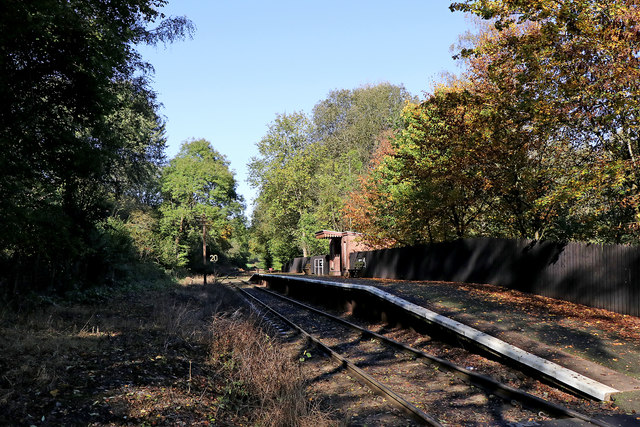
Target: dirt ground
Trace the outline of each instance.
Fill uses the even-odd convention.
[[[0,425],[142,425],[146,424],[205,425],[216,422],[218,412],[216,375],[209,363],[205,337],[208,332],[208,321],[220,301],[211,301],[212,295],[186,288],[122,296],[96,304],[53,306],[22,314],[4,312],[0,322]],[[195,302],[204,298],[204,304]]]
[[[297,402],[292,407],[270,408],[273,402],[258,401],[250,395],[256,387],[237,375],[240,363],[229,355],[231,347],[245,346],[243,337],[227,339],[237,317],[244,319],[249,311],[239,297],[226,286],[209,284],[205,287],[188,278],[181,286],[103,299],[91,304],[58,304],[19,313],[6,309],[0,312],[0,425],[52,426],[67,425],[105,426],[149,425],[194,426],[287,425],[314,426],[374,425],[382,419],[385,425],[412,425],[386,403],[352,378],[339,366],[301,341],[273,342],[259,329],[255,333],[262,336],[252,345],[260,347],[248,356],[254,359],[245,369],[256,372],[255,381],[267,388],[277,382],[303,384],[292,399]],[[278,355],[283,361],[280,367],[267,366]],[[282,373],[279,380],[269,373],[273,368]],[[294,414],[296,421],[285,421],[288,410]],[[260,410],[263,414],[261,419],[255,418]],[[236,310],[244,306],[242,314]]]
[[[0,425],[54,426],[63,425],[173,425],[253,425],[257,413],[251,387],[236,376],[242,362],[227,350],[220,350],[230,340],[220,329],[228,318],[244,318],[246,313],[236,316],[237,310],[243,303],[235,293],[220,285],[198,285],[194,284],[104,299],[91,304],[59,304],[19,313],[6,309],[0,313]],[[304,405],[301,420],[317,426],[339,424],[313,407],[319,405]],[[289,363],[296,355],[283,356],[293,372],[283,381],[305,384],[296,365]],[[242,340],[252,333],[264,341],[264,333],[249,328]],[[280,408],[262,410],[268,418]]]
[[[234,293],[222,292],[215,285],[201,286],[195,280],[194,284],[103,299],[92,304],[70,304],[52,305],[28,312],[16,313],[6,309],[0,311],[0,425],[222,425],[252,425],[255,421],[241,382],[226,377],[212,350],[212,318],[221,311],[232,311],[242,304]],[[577,355],[588,355],[633,377],[640,377],[640,367],[634,357],[640,353],[640,319],[573,305],[559,305],[555,301],[490,287],[436,283],[419,283],[407,288],[406,283],[374,281],[375,285],[463,321],[495,327],[498,333],[515,332],[538,342],[543,339]],[[314,353],[312,358],[304,357],[305,343],[291,342],[284,346],[275,346],[301,365],[306,387],[307,416],[299,425],[373,425],[377,417],[384,416],[388,425],[404,425],[386,405],[342,371]],[[591,334],[584,333],[585,328],[593,328]]]

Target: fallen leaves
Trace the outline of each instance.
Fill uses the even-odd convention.
[[[137,296],[110,302],[99,307],[89,306],[52,307],[40,314],[25,318],[0,319],[0,333],[3,337],[0,343],[0,398],[4,389],[11,389],[10,399],[0,399],[0,425],[37,425],[43,416],[50,425],[127,424],[205,425],[217,418],[215,374],[207,365],[208,349],[195,338],[188,341],[180,335],[174,336],[159,328],[154,317],[154,305],[148,303],[165,296]],[[186,383],[189,360],[193,361],[194,368],[190,395]],[[209,325],[207,318],[203,317],[191,326],[206,331]],[[178,306],[181,295],[172,295]]]

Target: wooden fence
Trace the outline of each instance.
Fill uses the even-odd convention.
[[[356,258],[366,260],[366,266],[360,273],[360,277],[368,277],[413,280],[431,280],[494,284],[505,287],[631,315],[640,316],[640,246],[608,245],[521,240],[486,239],[466,239],[430,245],[352,253],[352,266]]]

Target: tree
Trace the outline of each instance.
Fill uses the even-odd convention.
[[[160,208],[161,216],[160,224],[164,240],[163,261],[170,266],[188,266],[193,269],[207,271],[202,268],[203,254],[206,262],[210,254],[223,255],[233,247],[232,239],[241,224],[243,206],[241,197],[236,193],[236,182],[233,174],[229,169],[229,162],[204,139],[198,139],[183,143],[179,152],[163,170],[162,183],[163,204]]]
[[[263,240],[269,246],[261,248],[262,254],[271,253],[282,262],[297,254],[298,248],[304,256],[314,253],[318,244],[308,226],[302,226],[314,221],[306,214],[312,211],[316,195],[313,180],[319,163],[314,146],[310,144],[310,122],[304,113],[280,114],[270,126],[267,134],[258,145],[260,157],[253,158],[249,166],[251,183],[260,189],[254,212],[254,223],[261,223],[254,229],[265,236]]]
[[[345,214],[363,231],[369,243],[377,246],[404,245],[446,240],[455,237],[465,237],[473,233],[475,223],[491,205],[492,198],[487,195],[488,181],[486,171],[487,164],[491,163],[482,144],[482,129],[478,120],[478,100],[469,90],[467,82],[458,82],[451,86],[444,86],[435,90],[434,94],[421,104],[408,104],[403,111],[404,124],[379,151],[371,168],[360,180],[360,187],[353,191],[348,199]]]
[[[394,151],[389,140],[393,135],[389,132],[379,145],[371,160],[368,170],[359,176],[358,183],[348,195],[342,212],[347,221],[356,229],[363,234],[365,240],[370,247],[381,248],[409,245],[416,241],[414,229],[405,226],[416,222],[406,221],[405,214],[410,216],[413,209],[407,204],[403,204],[402,209],[398,211],[395,200],[400,199],[411,202],[413,199],[403,197],[401,186],[396,185],[397,180],[392,168],[383,167],[381,163],[393,160]]]
[[[639,43],[637,23],[640,19],[640,13],[633,4],[625,1],[521,2],[504,0],[495,2],[473,1],[454,3],[451,8],[474,13],[495,23],[496,31],[465,52],[472,64],[495,84],[501,80],[518,83],[521,89],[520,95],[507,104],[514,110],[522,105],[533,113],[527,127],[528,133],[562,155],[564,162],[555,162],[549,168],[562,172],[562,177],[532,204],[539,215],[548,212],[549,231],[552,235],[602,241],[622,242],[632,238],[638,223],[638,165],[636,160],[638,149],[638,55]]]
[[[164,140],[153,93],[148,88],[149,65],[144,63],[135,49],[136,44],[166,42],[190,34],[191,24],[184,18],[164,18],[158,9],[166,3],[162,0],[122,0],[100,1],[74,0],[36,0],[27,2],[7,0],[0,13],[0,114],[0,215],[3,219],[0,229],[0,257],[4,264],[3,273],[17,290],[22,285],[44,284],[56,288],[63,283],[81,280],[89,257],[95,257],[91,247],[91,236],[100,231],[95,227],[109,215],[111,201],[140,187],[161,159]]]
[[[253,157],[248,165],[250,173],[249,180],[252,186],[259,187],[266,181],[268,176],[286,165],[288,161],[296,156],[310,144],[311,123],[306,115],[300,111],[289,114],[278,114],[275,119],[269,126],[267,133],[257,144],[260,157]]]
[[[610,3],[587,1],[566,2],[542,1],[469,1],[453,4],[451,8],[474,13],[495,23],[493,29],[483,28],[478,35],[466,38],[466,47],[460,52],[466,68],[460,79],[451,79],[435,89],[422,103],[405,108],[403,129],[390,139],[390,148],[362,178],[360,188],[347,206],[347,216],[367,230],[371,239],[381,244],[407,244],[477,235],[618,242],[634,241],[640,217],[636,155],[638,148],[638,25],[638,8],[624,1]]]
[[[327,98],[317,103],[313,109],[313,121],[314,127],[313,140],[322,142],[328,148],[330,156],[339,156],[351,151],[355,151],[361,163],[366,164],[378,145],[378,137],[381,131],[394,128],[400,123],[400,117],[402,109],[407,101],[416,101],[403,86],[399,86],[388,83],[381,83],[377,85],[367,85],[351,90],[337,90],[330,92]]]
[[[330,92],[326,99],[317,103],[313,110],[313,120],[314,126],[312,139],[322,152],[322,159],[317,177],[319,197],[317,214],[319,221],[329,228],[341,230],[351,229],[351,224],[343,219],[342,212],[347,195],[357,184],[357,179],[368,165],[379,144],[380,137],[384,132],[397,127],[401,121],[401,112],[406,103],[414,99],[403,86],[398,86],[386,83],[375,85],[367,85],[351,90],[338,90]]]
[[[327,253],[327,242],[315,239],[315,231],[326,228],[345,230],[351,225],[343,220],[342,211],[347,194],[356,184],[357,177],[369,162],[373,152],[379,144],[379,135],[397,124],[404,102],[411,98],[403,87],[384,83],[374,86],[366,86],[351,90],[335,90],[315,106],[311,119],[302,113],[278,115],[270,126],[267,135],[257,144],[261,155],[251,160],[249,167],[251,176],[250,181],[259,191],[251,227],[261,236],[253,240],[264,256],[272,256],[278,261],[284,262],[295,256]]]

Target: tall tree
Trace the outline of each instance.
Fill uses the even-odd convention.
[[[170,266],[189,266],[196,270],[202,270],[203,258],[203,243],[208,246],[208,251],[204,255],[213,254],[224,256],[233,246],[232,239],[242,217],[243,201],[236,191],[236,182],[233,174],[229,169],[229,162],[204,139],[185,141],[176,157],[172,158],[163,171],[162,184],[163,203],[160,208],[162,233],[164,237],[164,246],[163,261]]]
[[[362,173],[369,163],[380,142],[380,135],[390,129],[396,128],[400,121],[401,112],[406,102],[414,99],[403,86],[399,86],[388,83],[382,83],[375,85],[367,85],[351,90],[337,90],[330,92],[326,99],[319,102],[314,106],[312,119],[314,126],[312,139],[322,151],[321,169],[318,174],[319,201],[318,206],[318,219],[332,229],[350,229],[350,223],[344,221],[341,213],[347,193],[355,187],[358,175]]]
[[[330,93],[327,98],[317,103],[310,119],[302,113],[278,116],[258,145],[260,156],[253,159],[250,165],[252,184],[260,189],[254,212],[254,229],[266,236],[258,240],[272,247],[264,247],[263,254],[269,253],[284,262],[293,256],[326,253],[326,242],[315,240],[314,232],[324,228],[343,230],[350,228],[350,224],[344,221],[341,213],[347,194],[356,184],[357,178],[369,162],[383,132],[397,125],[401,111],[406,101],[412,98],[403,87],[384,83],[374,86],[365,86],[352,90],[337,90]]]
[[[17,288],[22,281],[56,286],[64,281],[72,281],[72,275],[81,270],[82,259],[90,252],[90,240],[96,224],[110,213],[107,193],[124,194],[124,181],[140,185],[148,164],[156,162],[163,147],[162,124],[156,113],[155,99],[148,87],[149,65],[144,63],[135,48],[136,44],[166,42],[190,33],[192,25],[184,18],[166,18],[158,11],[166,2],[162,0],[36,0],[27,2],[7,0],[0,11],[0,142],[0,215],[3,219],[0,228],[1,260],[6,262],[4,272]],[[49,276],[49,281],[33,276],[38,273]]]
[[[315,254],[318,245],[307,223],[314,220],[306,214],[311,212],[316,196],[313,180],[319,163],[310,141],[310,123],[305,114],[301,113],[279,115],[270,126],[267,135],[257,144],[261,156],[253,158],[249,166],[250,172],[250,183],[260,189],[254,212],[255,231],[264,234],[262,241],[269,246],[262,248],[263,255],[269,252],[282,261],[297,255],[298,248],[304,256]]]
[[[493,21],[494,28],[467,39],[461,54],[466,66],[464,74],[435,89],[423,103],[405,109],[403,130],[391,139],[391,150],[363,179],[360,194],[353,194],[347,215],[364,225],[379,242],[393,244],[476,235],[620,242],[638,241],[635,232],[640,222],[637,171],[638,133],[639,13],[634,4],[624,1],[540,1],[532,2],[471,0],[452,4],[452,9],[468,11]],[[380,212],[380,218],[369,219],[365,212]]]
[[[368,172],[361,177],[359,186],[349,196],[345,211],[346,217],[352,220],[366,235],[366,239],[377,245],[399,244],[404,245],[445,240],[456,237],[465,237],[473,232],[475,223],[491,205],[493,199],[487,195],[488,179],[486,175],[486,165],[493,162],[482,143],[482,129],[478,120],[478,106],[483,104],[468,90],[468,83],[458,82],[452,85],[439,88],[422,104],[408,104],[403,111],[404,125],[402,130],[390,135],[390,142],[383,146]]]
[[[523,90],[517,101],[508,103],[514,110],[522,106],[535,113],[527,127],[529,133],[564,156],[570,162],[551,166],[563,170],[565,179],[559,181],[534,203],[539,213],[549,210],[558,221],[556,230],[563,234],[585,239],[622,242],[632,238],[639,219],[638,194],[638,102],[640,65],[637,53],[640,48],[638,24],[640,13],[632,1],[520,2],[504,0],[495,2],[473,1],[454,3],[452,9],[468,11],[494,21],[497,31],[466,52],[477,70],[482,70],[481,61],[485,64],[483,73],[496,85],[500,80],[518,83]],[[563,231],[559,227],[561,222],[567,225]]]

